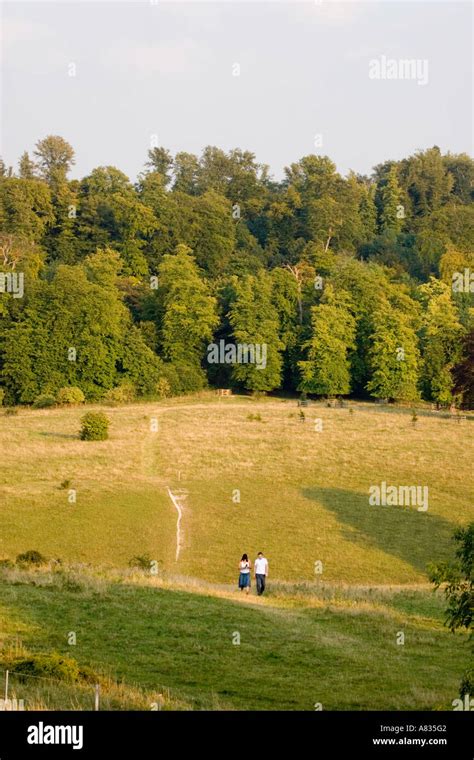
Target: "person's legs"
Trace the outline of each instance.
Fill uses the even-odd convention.
[[[256,578],[257,594],[261,595],[263,590],[262,585],[262,581],[263,583],[264,576],[260,574],[256,574]]]
[[[266,582],[266,575],[263,574],[261,577],[261,594],[263,594],[265,590]]]

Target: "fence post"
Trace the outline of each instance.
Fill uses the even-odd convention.
[[[94,709],[95,711],[99,711],[99,684],[96,684],[95,687],[95,700]]]
[[[5,703],[7,703],[8,698],[8,694],[9,674],[9,670],[6,670],[5,673]]]

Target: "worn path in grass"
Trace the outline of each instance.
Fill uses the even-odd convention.
[[[271,579],[294,581],[314,579],[316,566],[323,568],[322,579],[350,583],[417,583],[426,581],[426,563],[448,558],[453,552],[451,537],[455,528],[473,518],[470,481],[474,424],[421,415],[415,428],[406,412],[354,404],[354,410],[309,406],[304,424],[299,421],[296,401],[285,399],[216,398],[208,396],[103,409],[111,420],[109,441],[84,443],[76,437],[83,409],[21,410],[16,417],[0,416],[0,445],[5,453],[0,480],[0,557],[15,557],[17,553],[33,548],[50,557],[124,567],[132,556],[145,555],[158,561],[163,569],[213,581],[236,583],[236,563],[244,551],[253,558],[262,550],[270,560]],[[422,514],[414,508],[368,506],[369,486],[382,483],[429,486],[429,510]],[[180,524],[184,537],[176,564],[176,512],[166,488],[174,494],[181,488],[188,490],[187,508]],[[70,487],[78,492],[75,505],[67,502]],[[151,420],[158,421],[157,432],[151,432]]]

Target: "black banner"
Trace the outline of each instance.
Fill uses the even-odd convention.
[[[222,757],[256,753],[268,758],[269,752],[290,744],[295,752],[298,747],[307,747],[311,757],[341,757],[341,752],[373,757],[452,758],[459,760],[473,760],[473,720],[469,711],[438,712],[293,712],[157,712],[0,712],[0,760],[21,760],[25,757],[80,758],[141,757],[147,750],[152,758],[162,754],[180,754],[191,743],[192,751],[218,752]]]

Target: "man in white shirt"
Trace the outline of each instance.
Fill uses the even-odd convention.
[[[268,561],[264,556],[262,552],[259,552],[254,564],[254,570],[258,595],[262,595],[265,589],[266,582],[266,578],[268,574]]]

